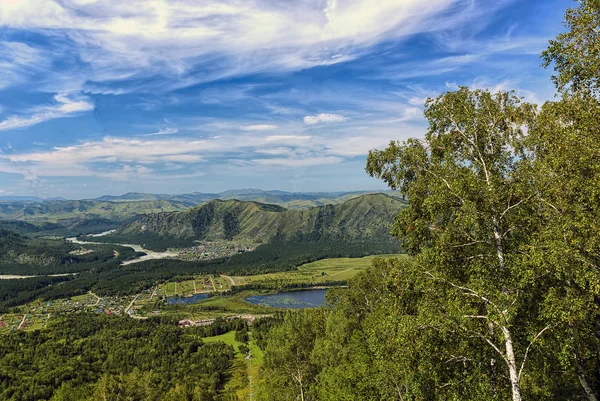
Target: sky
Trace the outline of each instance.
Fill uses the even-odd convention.
[[[79,199],[133,191],[160,193],[215,192],[237,188],[277,189],[291,191],[384,190],[384,184],[364,173],[367,151],[385,148],[390,141],[424,136],[427,128],[422,109],[426,99],[463,86],[493,90],[514,90],[528,101],[540,104],[555,97],[549,70],[542,69],[539,55],[554,36],[563,31],[563,13],[574,2],[566,0],[237,0],[0,0],[0,196],[25,195]]]

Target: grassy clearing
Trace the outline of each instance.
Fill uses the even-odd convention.
[[[221,341],[228,345],[231,345],[234,349],[236,353],[236,358],[243,359],[246,355],[239,352],[239,346],[243,344],[235,339],[235,331],[230,331],[230,332],[217,336],[201,338],[203,342],[208,343]]]
[[[233,331],[225,334],[213,337],[204,338],[203,341],[208,342],[222,341],[227,344],[231,345],[236,349],[236,359],[234,362],[231,373],[231,379],[227,384],[225,390],[227,394],[235,394],[238,400],[245,400],[250,399],[250,394],[252,390],[255,394],[258,388],[265,381],[260,378],[260,372],[263,362],[263,351],[253,342],[252,336],[248,345],[252,356],[251,360],[244,357],[247,357],[237,351],[241,343],[234,340],[235,332]]]
[[[385,258],[394,257],[405,258],[406,254],[392,254],[388,255],[382,255],[370,256],[359,258],[331,258],[309,263],[301,266],[296,270],[292,271],[249,276],[237,276],[232,278],[237,285],[273,282],[300,283],[313,283],[318,286],[319,282],[348,280],[353,277],[361,271],[370,266],[374,258],[380,257]]]
[[[251,361],[248,361],[248,376],[252,381],[253,393],[255,394],[254,398],[257,398],[257,396],[260,392],[261,387],[264,385],[265,379],[264,377],[261,377],[261,369],[263,365],[264,358],[264,354],[262,350],[258,347],[254,341],[251,335],[251,338],[249,346],[252,357]],[[250,388],[248,387],[246,394],[250,395],[249,394]],[[246,398],[240,398],[243,399],[248,399]]]

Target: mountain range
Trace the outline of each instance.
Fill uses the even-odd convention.
[[[95,199],[81,200],[45,199],[30,197],[0,197],[0,220],[18,220],[34,222],[50,222],[63,224],[68,226],[79,223],[84,219],[104,219],[111,222],[120,222],[145,214],[162,212],[181,211],[218,199],[229,200],[251,201],[282,206],[289,209],[298,209],[305,210],[318,206],[340,204],[350,199],[369,193],[365,191],[323,193],[325,192],[296,193],[281,191],[266,191],[254,189],[245,189],[227,191],[219,193],[204,193],[196,192],[185,194],[166,194],[130,193],[118,196],[105,195]]]
[[[340,204],[319,206],[305,210],[287,209],[282,206],[251,201],[229,200],[213,200],[194,208],[181,212],[170,212],[149,214],[121,227],[113,234],[113,238],[120,236],[129,239],[155,237],[210,241],[223,240],[262,242],[272,242],[276,240],[293,241],[318,240],[361,241],[373,240],[380,241],[391,240],[390,229],[395,217],[407,204],[398,198],[383,194],[368,194],[355,197]]]
[[[100,201],[122,202],[139,201],[150,201],[163,200],[199,205],[215,199],[228,200],[252,201],[264,203],[281,205],[287,208],[303,209],[330,204],[338,204],[354,197],[360,196],[367,193],[375,193],[370,191],[334,192],[290,192],[275,190],[245,189],[231,190],[218,193],[209,193],[195,192],[183,194],[157,194],[132,192],[117,196],[112,196],[108,195],[93,199]]]

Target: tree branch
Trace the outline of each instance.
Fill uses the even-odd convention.
[[[525,352],[521,366],[518,374],[518,378],[520,381],[524,367],[527,360],[527,357],[531,347],[534,343],[544,332],[552,327],[553,326],[546,326],[535,336],[529,344]]]
[[[518,202],[508,207],[501,213],[500,218],[501,220],[504,216],[504,215],[512,209],[518,206],[522,203],[528,201],[531,197],[531,195],[526,198],[522,199]]]

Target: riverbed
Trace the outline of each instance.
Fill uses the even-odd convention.
[[[0,275],[0,280],[17,279],[22,279],[39,277],[43,277],[45,276],[35,275]],[[75,275],[78,273],[66,273],[62,274],[57,274],[47,275],[50,277],[59,277],[71,275]]]
[[[142,252],[146,254],[137,258],[129,260],[123,262],[122,265],[126,265],[141,262],[147,260],[158,259],[173,258],[177,256],[177,253],[173,252],[157,252],[146,249],[141,246],[136,244],[116,243],[110,243],[90,241],[82,241],[74,237],[70,237],[65,239],[72,243],[85,245],[90,244],[115,245],[132,248],[135,252]],[[102,233],[89,235],[91,237],[98,237],[110,234],[114,232],[114,230],[110,230]]]

